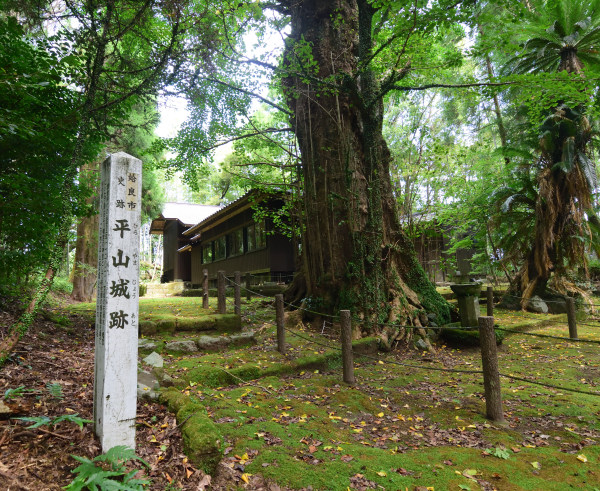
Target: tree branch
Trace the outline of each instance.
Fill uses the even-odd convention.
[[[270,106],[278,110],[291,117],[293,114],[288,110],[274,102],[252,91],[239,87],[233,85],[224,81],[211,77],[199,77],[199,79],[218,84],[225,86],[233,90],[243,93],[260,100]]]

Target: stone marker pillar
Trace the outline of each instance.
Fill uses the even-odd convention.
[[[97,305],[96,312],[95,345],[94,414],[95,431],[100,440],[103,453],[120,444],[135,449],[135,420],[136,416],[139,285],[139,256],[142,161],[120,151],[112,155],[103,162],[101,172]]]

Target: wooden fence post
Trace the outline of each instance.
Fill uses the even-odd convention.
[[[250,301],[251,299],[251,275],[248,271],[245,276],[246,290],[246,295],[247,301]]]
[[[576,320],[575,301],[573,297],[566,297],[567,312],[569,332],[569,337],[572,339],[578,339],[577,325]]]
[[[226,287],[225,282],[225,272],[221,270],[216,274],[218,274],[217,281],[217,292],[218,314],[226,314],[226,298],[225,291]]]
[[[235,271],[234,274],[234,313],[237,315],[241,315],[241,275],[240,271]]]
[[[203,305],[202,303],[203,309],[208,309],[209,307],[209,302],[208,281],[208,270],[204,268],[203,273]]]
[[[494,321],[493,317],[483,316],[478,318],[483,373],[484,381],[484,390],[486,402],[486,417],[491,420],[500,423],[504,423],[499,372],[498,364],[496,338],[494,330]]]
[[[276,319],[277,333],[277,340],[278,350],[281,354],[285,354],[286,349],[285,346],[285,340],[284,317],[284,307],[283,294],[276,294],[275,297]]]
[[[493,309],[494,305],[493,300],[493,287],[488,285],[487,290],[487,316],[489,317],[493,317]]]
[[[341,332],[342,355],[343,365],[343,381],[348,384],[354,384],[355,382],[352,346],[352,335],[350,314],[350,310],[340,310]]]

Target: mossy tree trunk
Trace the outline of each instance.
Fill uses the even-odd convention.
[[[372,23],[375,12],[367,0],[322,2],[318,0],[290,1],[292,28],[285,55],[285,65],[288,75],[284,80],[289,105],[294,115],[292,123],[301,150],[304,187],[305,240],[303,244],[304,271],[307,296],[316,299],[315,309],[348,309],[365,320],[365,330],[370,333],[376,332],[388,343],[406,335],[408,331],[382,327],[376,323],[396,322],[420,326],[423,311],[435,312],[442,322],[448,319],[448,306],[429,281],[417,260],[412,244],[401,229],[389,173],[390,153],[382,134],[384,88],[369,67],[372,51]],[[397,72],[397,81],[408,72],[408,66]]]
[[[88,302],[92,300],[96,284],[97,276],[98,246],[98,234],[99,220],[97,212],[98,208],[96,201],[98,193],[100,162],[95,161],[90,163],[83,165],[79,175],[80,182],[85,184],[93,191],[93,195],[86,199],[86,204],[90,206],[90,212],[85,216],[81,218],[77,226],[77,234],[73,272],[73,285],[72,298],[77,301]]]

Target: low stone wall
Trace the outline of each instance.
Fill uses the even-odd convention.
[[[184,282],[180,281],[175,282],[165,283],[146,283],[146,292],[144,296],[147,298],[156,298],[172,296],[179,294],[185,289]]]
[[[241,319],[239,315],[231,314],[210,314],[196,317],[185,317],[153,321],[147,320],[141,320],[139,323],[139,331],[140,335],[150,336],[161,333],[190,332],[207,331],[215,330],[221,332],[239,332],[241,329]]]

